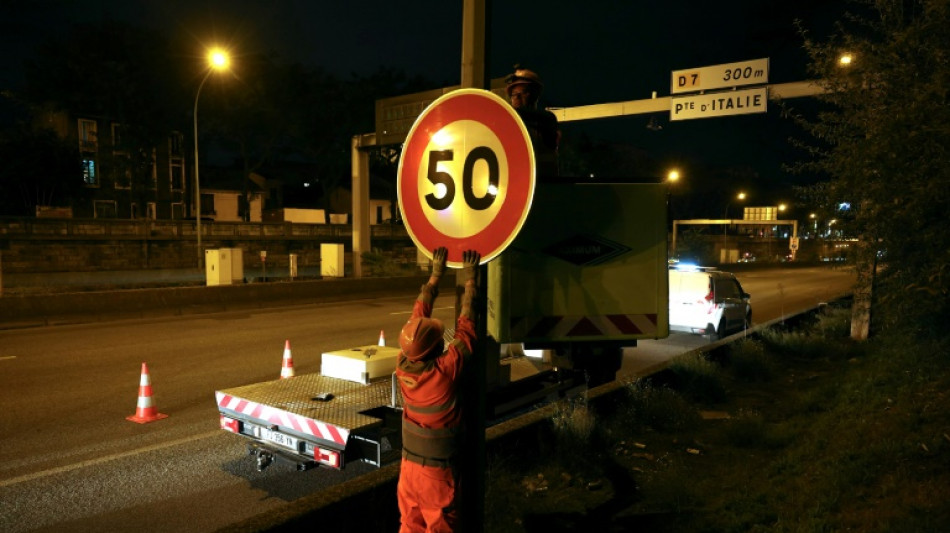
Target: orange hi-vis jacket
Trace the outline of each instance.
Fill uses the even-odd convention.
[[[417,462],[424,459],[433,460],[432,464],[445,464],[456,455],[462,418],[458,397],[459,378],[465,361],[472,353],[475,336],[475,325],[470,317],[462,315],[458,319],[454,338],[442,354],[413,362],[400,353],[397,360],[396,374],[400,384],[404,406],[402,427],[404,456]],[[425,286],[413,306],[412,318],[431,316],[434,291]]]

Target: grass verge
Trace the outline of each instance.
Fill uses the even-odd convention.
[[[632,382],[622,392],[590,402],[565,403],[533,439],[522,439],[518,446],[490,452],[485,530],[503,532],[540,531],[835,531],[950,531],[950,338],[926,341],[895,337],[854,344],[848,337],[849,310],[829,308],[795,330],[776,329],[729,345],[728,352],[712,361],[691,355],[675,362],[662,378]]]

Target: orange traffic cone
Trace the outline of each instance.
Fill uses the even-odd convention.
[[[138,399],[136,413],[127,417],[127,420],[142,424],[166,418],[168,415],[159,413],[152,400],[152,392],[149,372],[146,364],[144,361],[142,364]]]
[[[285,345],[282,362],[282,366],[280,376],[281,379],[294,377],[293,362],[289,340],[286,340]]]
[[[382,330],[381,329],[379,338],[378,343],[379,346],[383,346],[387,345],[385,343],[384,330]]]

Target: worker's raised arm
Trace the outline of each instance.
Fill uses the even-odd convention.
[[[477,277],[477,271],[480,259],[480,254],[476,251],[472,250],[468,250],[463,253],[462,279],[464,282],[464,290],[460,307],[460,318],[464,316],[469,319],[474,321],[473,300],[475,296],[478,282]]]
[[[430,277],[427,284],[437,288],[440,279],[446,268],[447,253],[447,248],[443,247],[439,247],[434,250],[433,253]]]
[[[428,281],[422,286],[413,310],[413,315],[430,316],[433,303],[438,295],[438,284],[446,268],[447,250],[445,247],[438,247],[433,252],[430,277]]]

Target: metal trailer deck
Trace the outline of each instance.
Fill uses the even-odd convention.
[[[276,449],[286,448],[301,456],[306,450],[295,440],[289,445],[273,433],[283,434],[323,447],[346,453],[348,460],[358,459],[377,464],[384,462],[384,454],[399,445],[388,445],[380,434],[388,432],[384,426],[393,424],[393,417],[398,423],[398,411],[392,407],[401,402],[401,397],[395,397],[390,379],[383,379],[366,384],[315,374],[307,374],[288,378],[224,389],[215,392],[219,412],[224,416],[235,419],[245,424],[262,426],[263,430],[252,432],[239,430],[234,432],[265,443],[279,445]],[[374,452],[365,457],[351,449],[354,440],[358,440],[360,447],[368,441]]]
[[[263,469],[277,457],[296,463],[300,470],[320,464],[339,469],[351,461],[361,461],[380,467],[399,458],[401,450],[401,394],[386,366],[385,358],[395,360],[398,349],[374,346],[324,353],[323,373],[308,374],[219,390],[215,394],[223,429],[247,438],[249,452],[257,457],[259,469]],[[551,364],[516,351],[498,361],[505,385],[491,391],[488,400],[492,405],[488,415],[495,418],[544,400],[573,386],[570,382],[560,381]]]

